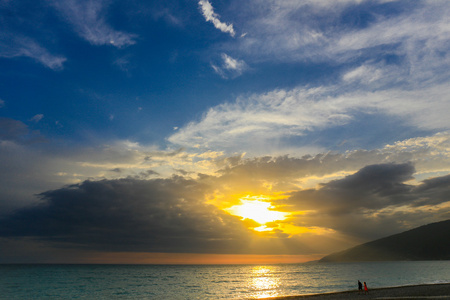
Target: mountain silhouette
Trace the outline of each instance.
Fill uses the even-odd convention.
[[[450,220],[429,224],[414,229],[366,243],[346,250],[328,255],[319,260],[321,262],[347,262],[370,261],[426,260],[450,260]]]

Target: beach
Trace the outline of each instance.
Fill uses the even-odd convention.
[[[380,288],[369,289],[368,294],[359,293],[357,289],[350,291],[331,293],[306,295],[279,297],[266,298],[264,299],[277,300],[289,300],[300,299],[304,300],[309,299],[319,300],[324,299],[328,300],[341,299],[385,299],[383,300],[392,299],[450,299],[450,283],[444,284],[434,284],[412,285],[398,287]]]

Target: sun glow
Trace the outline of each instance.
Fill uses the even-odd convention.
[[[253,228],[254,230],[259,231],[271,231],[272,229],[264,225],[267,223],[286,219],[288,213],[276,211],[270,202],[261,201],[267,199],[259,197],[259,198],[247,196],[248,197],[241,198],[240,200],[242,204],[233,206],[225,210],[236,216],[242,217],[243,220],[247,219],[252,220],[260,224],[261,226]],[[254,200],[248,200],[250,199],[256,199]]]

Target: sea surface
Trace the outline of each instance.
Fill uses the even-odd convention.
[[[450,261],[420,261],[418,262],[377,262],[355,263],[321,263],[262,265],[0,265],[0,299],[253,299],[265,297],[331,292],[357,289],[357,280],[366,281],[369,288],[429,283],[450,283]]]

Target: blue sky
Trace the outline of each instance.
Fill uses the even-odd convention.
[[[255,225],[245,223],[245,216],[234,216],[226,210],[252,196],[272,204],[272,209],[291,213],[288,219],[269,225],[261,244],[278,239],[289,246],[268,250],[263,254],[321,255],[332,249],[339,249],[426,223],[449,218],[448,188],[450,168],[450,103],[449,66],[450,26],[448,20],[450,5],[447,1],[374,1],[352,0],[330,1],[213,1],[169,1],[69,0],[23,1],[0,0],[0,160],[2,164],[0,206],[4,220],[17,225],[17,230],[1,233],[3,243],[10,243],[9,237],[35,238],[46,243],[56,236],[52,230],[39,234],[20,231],[19,216],[48,222],[29,210],[37,203],[47,203],[47,208],[62,206],[58,191],[81,190],[90,184],[147,184],[146,192],[160,194],[164,182],[179,185],[180,191],[190,184],[199,185],[194,203],[185,210],[195,215],[210,205],[230,219],[236,231],[253,237]],[[373,195],[359,196],[355,209],[340,217],[331,209],[327,192],[332,186],[344,186],[358,176],[370,181],[365,172],[378,172],[380,167],[393,182],[379,182],[381,190],[394,186],[406,188],[384,193],[382,201]],[[190,243],[175,249],[161,242],[161,248],[131,247],[120,251],[199,253]],[[64,242],[104,252],[107,244],[93,245],[78,235]],[[259,254],[254,249],[235,246],[224,252],[240,254]],[[299,251],[286,250],[306,241],[317,246]],[[307,191],[314,191],[317,207],[297,195],[309,195]],[[440,186],[429,193],[421,194],[430,184],[439,182]],[[170,221],[160,221],[161,232],[167,233]],[[208,243],[212,253],[224,254]],[[53,252],[65,247],[51,244]],[[163,200],[150,197],[147,201],[154,203]],[[355,217],[353,224],[346,224],[349,216]],[[203,236],[192,228],[192,237]],[[92,204],[100,200],[92,192]],[[135,208],[144,200],[136,198]],[[101,202],[106,211],[111,204]],[[133,193],[131,188],[118,193]],[[348,207],[347,200],[336,198]],[[199,225],[208,223],[200,217]],[[367,202],[372,197],[377,204]],[[398,201],[406,197],[410,202]]]

